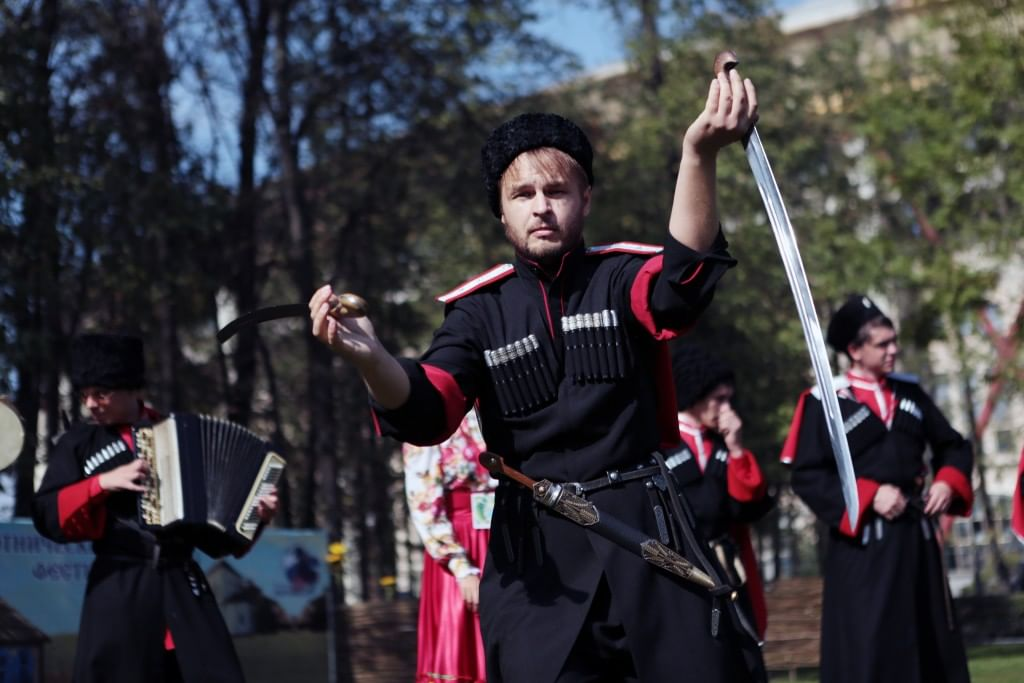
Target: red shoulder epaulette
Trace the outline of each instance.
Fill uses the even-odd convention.
[[[446,304],[454,301],[486,286],[504,279],[514,271],[514,265],[510,263],[497,265],[482,273],[468,280],[451,290],[437,297],[438,301]]]
[[[626,253],[646,256],[658,254],[664,250],[664,246],[626,241],[617,242],[592,246],[586,248],[586,255],[591,256],[598,256],[613,253]]]
[[[812,392],[812,389],[803,390],[798,400],[787,436],[784,443],[782,451],[780,455],[780,459],[783,464],[790,465],[795,457],[798,444],[799,432],[803,417],[805,401]]]
[[[780,459],[783,464],[790,465],[795,457],[798,445],[799,433],[803,418],[805,402],[809,395],[821,401],[821,392],[818,384],[811,388],[802,392],[798,400],[787,436],[780,455]],[[849,388],[850,382],[846,374],[833,377],[833,388],[841,395]]]

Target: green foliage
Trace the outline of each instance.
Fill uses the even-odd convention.
[[[128,327],[149,339],[153,395],[160,407],[247,413],[290,448],[294,494],[314,520],[340,529],[344,520],[384,514],[390,475],[356,465],[366,452],[384,451],[365,424],[365,389],[352,373],[315,354],[303,321],[281,321],[223,350],[214,343],[216,300],[243,308],[302,300],[323,280],[369,299],[378,331],[390,348],[412,353],[424,348],[442,312],[432,297],[511,254],[486,206],[479,178],[479,146],[490,127],[521,110],[560,110],[583,124],[595,141],[597,185],[587,240],[663,240],[684,131],[704,104],[714,55],[723,45],[733,47],[758,89],[761,118],[758,126],[792,219],[822,320],[849,290],[878,291],[901,303],[904,340],[919,348],[957,328],[969,332],[1008,260],[1019,250],[1024,186],[1020,164],[1024,101],[1019,2],[947,2],[915,31],[892,30],[898,17],[883,10],[794,46],[760,1],[642,3],[608,0],[629,27],[632,54],[626,73],[607,79],[574,80],[572,57],[530,35],[524,3],[406,0],[389,3],[251,0],[136,4],[20,0],[0,4],[0,388],[18,394],[25,415],[57,414],[67,336],[83,329]],[[729,273],[693,337],[715,348],[737,371],[748,444],[769,464],[782,443],[797,395],[811,380],[803,336],[766,216],[742,149],[734,145],[719,158],[719,205],[724,231],[741,265]],[[204,125],[181,118],[203,107],[217,114]],[[536,93],[555,73],[562,84]],[[343,502],[327,500],[340,481]]]
[[[1023,10],[1011,2],[954,2],[929,15],[907,41],[907,58],[879,64],[865,91],[852,103],[859,130],[867,142],[876,181],[890,202],[889,227],[904,261],[911,265],[906,284],[918,290],[919,298],[955,326],[972,321],[978,308],[984,305],[1007,259],[1020,245],[1024,184],[1019,165],[1011,161],[1021,155],[1024,72],[1020,44]]]

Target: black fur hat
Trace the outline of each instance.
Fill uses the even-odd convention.
[[[699,345],[691,343],[677,345],[673,352],[673,374],[678,410],[686,410],[705,397],[721,384],[735,386],[735,375],[728,365]]]
[[[502,175],[515,158],[525,151],[545,147],[552,147],[565,153],[577,161],[586,173],[590,185],[594,185],[594,177],[592,168],[593,150],[587,137],[575,123],[559,115],[548,113],[525,113],[505,122],[492,131],[481,150],[484,183],[491,209],[496,217],[500,217],[501,213],[499,188]]]
[[[77,337],[73,340],[71,348],[71,379],[74,386],[79,388],[90,387],[97,387],[109,389],[139,389],[145,385],[145,368],[143,342],[137,337],[126,335],[102,334],[85,334]]]
[[[872,320],[881,318],[884,323],[891,326],[891,322],[868,296],[858,293],[849,295],[846,301],[833,315],[828,326],[826,340],[837,352],[847,353],[847,348],[856,338],[862,326]]]

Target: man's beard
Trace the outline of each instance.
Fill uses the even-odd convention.
[[[563,255],[578,246],[582,240],[583,220],[581,216],[568,225],[558,226],[556,233],[565,238],[556,243],[540,241],[539,248],[529,246],[530,238],[528,234],[521,240],[516,239],[507,224],[504,228],[506,238],[512,245],[520,257],[539,264],[546,268],[551,267],[557,268],[560,264]]]

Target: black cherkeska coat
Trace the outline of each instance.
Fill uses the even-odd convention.
[[[952,606],[934,524],[922,516],[919,498],[929,466],[925,459],[925,448],[931,447],[931,475],[954,485],[955,503],[950,512],[962,514],[969,510],[972,450],[916,382],[889,378],[897,407],[890,427],[844,389],[845,377],[836,379],[859,491],[861,512],[857,529],[850,529],[820,402],[813,394],[806,394],[794,422],[799,431],[792,472],[792,488],[830,529],[824,576],[821,657],[821,679],[830,683],[967,683],[969,677],[963,640]],[[872,511],[871,501],[878,484],[898,485],[916,503],[909,506],[907,512],[890,523]]]
[[[559,271],[551,273],[523,260],[495,268],[440,298],[447,303],[446,318],[421,362],[403,361],[411,382],[411,399],[396,411],[374,410],[382,432],[420,445],[443,441],[473,404],[478,404],[486,446],[532,478],[564,482],[586,482],[613,471],[649,464],[651,451],[679,443],[671,369],[665,341],[688,328],[711,299],[716,281],[732,263],[722,237],[708,254],[697,254],[670,238],[664,249],[631,243],[575,250],[565,255]],[[581,629],[601,580],[606,580],[640,680],[734,683],[748,680],[740,650],[757,645],[742,640],[729,617],[723,617],[717,637],[711,636],[712,602],[706,591],[655,569],[635,555],[533,503],[527,490],[504,480],[497,490],[488,558],[482,577],[480,610],[490,683],[556,680]],[[588,495],[600,509],[657,538],[659,533],[650,491],[642,481],[598,490]]]
[[[137,494],[120,492],[109,495],[104,502],[106,511],[88,517],[103,524],[89,531],[91,523],[80,519],[62,520],[61,491],[77,485],[81,492],[84,480],[129,461],[134,455],[122,439],[119,428],[78,424],[62,436],[51,455],[45,476],[34,500],[34,521],[38,532],[59,543],[92,539],[96,558],[89,573],[78,638],[74,669],[74,683],[132,683],[165,681],[166,670],[165,629],[170,628],[182,677],[186,683],[233,683],[245,680],[232,641],[203,573],[191,557],[192,548],[170,538],[161,544],[161,558],[154,560],[155,537],[137,524]],[[64,507],[70,501],[65,492]]]

